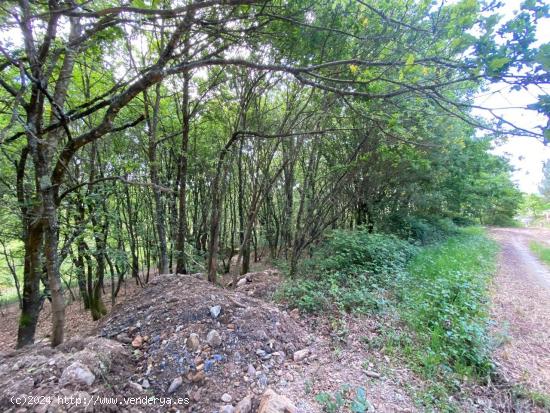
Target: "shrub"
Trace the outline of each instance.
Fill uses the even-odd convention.
[[[278,292],[277,297],[292,306],[308,312],[333,309],[349,312],[359,312],[380,311],[386,304],[387,289],[395,284],[410,259],[416,252],[416,247],[391,235],[371,234],[364,229],[355,231],[334,231],[314,253],[312,258],[305,263],[302,271],[310,276],[299,280],[288,280]]]
[[[407,242],[391,235],[377,234],[372,234],[365,230],[351,231],[338,230],[333,232],[329,238],[314,256],[319,270],[324,273],[340,273],[342,277],[351,277],[366,274],[367,276],[382,275],[379,279],[390,276],[403,270],[416,249]]]
[[[448,237],[457,233],[458,228],[452,220],[447,218],[433,217],[410,216],[392,215],[386,219],[382,226],[384,231],[398,235],[401,238],[405,239],[425,245],[441,241]]]

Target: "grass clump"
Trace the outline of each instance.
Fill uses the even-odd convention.
[[[540,260],[549,265],[550,265],[550,248],[545,246],[541,243],[535,241],[531,241],[529,245],[531,250],[532,251],[538,256]]]

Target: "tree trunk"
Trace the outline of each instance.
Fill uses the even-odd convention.
[[[178,217],[178,227],[176,241],[176,252],[177,256],[176,263],[176,273],[183,274],[187,273],[186,263],[185,246],[187,235],[187,181],[188,159],[188,150],[190,126],[189,97],[189,87],[190,73],[185,71],[184,76],[182,106],[182,138],[179,168],[179,187],[178,196],[179,200]]]
[[[160,89],[161,84],[157,84],[155,91],[155,101],[153,105],[153,112],[150,116],[148,109],[148,94],[144,92],[146,114],[149,130],[149,142],[148,147],[149,169],[150,178],[153,185],[154,207],[154,213],[155,225],[158,237],[159,249],[158,266],[159,274],[165,274],[169,272],[169,264],[167,248],[165,224],[164,211],[164,205],[159,187],[160,183],[159,174],[159,161],[157,155],[157,134],[160,103],[161,96]]]
[[[38,222],[29,228],[25,241],[24,277],[23,284],[23,290],[22,309],[19,324],[17,342],[17,349],[33,343],[40,309],[40,293],[39,288],[42,269],[42,264],[40,250],[43,243],[43,232]]]

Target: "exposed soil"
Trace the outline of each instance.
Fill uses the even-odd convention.
[[[296,311],[290,312],[272,302],[270,298],[281,278],[275,271],[266,270],[248,275],[248,280],[235,291],[214,286],[198,276],[168,275],[154,277],[145,289],[130,295],[92,329],[92,336],[103,338],[75,339],[52,351],[44,342],[0,358],[0,389],[0,408],[4,411],[15,411],[22,406],[11,405],[8,397],[14,393],[61,395],[80,391],[83,395],[107,397],[139,395],[187,398],[191,402],[178,410],[193,412],[219,412],[228,404],[234,404],[249,395],[252,399],[253,412],[258,405],[262,394],[268,387],[290,398],[301,413],[319,412],[323,409],[314,398],[320,392],[334,392],[349,384],[352,394],[358,386],[365,388],[369,402],[378,412],[403,412],[416,411],[407,389],[414,385],[414,377],[404,368],[392,365],[393,361],[381,351],[371,352],[366,344],[376,340],[380,323],[367,318],[348,317],[335,324],[327,318],[302,316]],[[60,382],[64,369],[75,360],[87,364],[97,377],[92,386]],[[87,346],[91,344],[95,351],[106,343],[117,350],[105,370],[98,370]],[[124,411],[120,406],[96,406],[96,411]],[[159,411],[159,406],[141,406],[127,411]],[[189,345],[191,333],[197,334],[200,342],[196,349]],[[213,329],[219,334],[219,345],[207,339]],[[67,411],[66,406],[50,406],[52,411]],[[216,316],[210,310],[220,305],[220,313]],[[303,349],[304,357],[295,359],[295,353]],[[69,308],[68,319],[79,318]],[[231,396],[231,402],[221,401],[224,394]],[[84,411],[74,405],[71,411]],[[82,319],[82,323],[90,326],[89,321]],[[92,340],[106,340],[99,344]],[[81,357],[83,351],[88,357]]]
[[[98,323],[93,321],[89,310],[85,310],[81,300],[72,300],[66,295],[67,302],[65,326],[65,335],[66,339],[89,335],[97,327]],[[7,354],[14,350],[16,343],[20,310],[16,304],[11,304],[0,309],[0,322],[2,327],[0,330],[0,354]],[[49,342],[51,327],[51,307],[49,301],[45,300],[43,308],[40,314],[35,337],[35,343],[45,343]],[[141,292],[143,289],[131,280],[125,282],[119,292],[116,302],[118,306],[123,305],[126,300]],[[106,286],[105,291],[104,301],[109,312],[111,309],[111,305],[110,286]]]
[[[550,243],[550,230],[540,229],[492,229],[491,234],[500,244],[502,249],[499,259],[499,269],[494,282],[492,316],[496,322],[495,335],[501,342],[495,353],[495,359],[499,366],[499,371],[507,381],[523,385],[530,389],[550,395],[550,269],[538,260],[529,250],[529,241],[534,240],[545,243]]]

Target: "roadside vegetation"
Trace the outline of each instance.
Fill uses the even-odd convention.
[[[533,241],[531,241],[529,245],[531,250],[538,256],[540,260],[549,265],[550,265],[550,247],[546,246],[543,244],[539,242]]]
[[[385,322],[379,342],[365,344],[403,359],[410,368],[426,381],[426,389],[414,395],[423,407],[453,409],[448,396],[458,391],[464,379],[486,382],[493,369],[490,356],[491,344],[488,328],[489,324],[488,305],[488,286],[495,269],[497,244],[488,239],[483,229],[478,227],[461,228],[445,223],[446,237],[442,237],[443,231],[441,225],[424,225],[425,231],[405,240],[392,235],[370,233],[365,229],[350,231],[337,230],[313,253],[312,258],[302,267],[303,278],[289,279],[279,293],[279,298],[292,306],[308,312],[326,311],[359,313],[395,319],[390,323]],[[425,245],[418,240],[426,237],[428,233],[439,234],[432,243]]]

